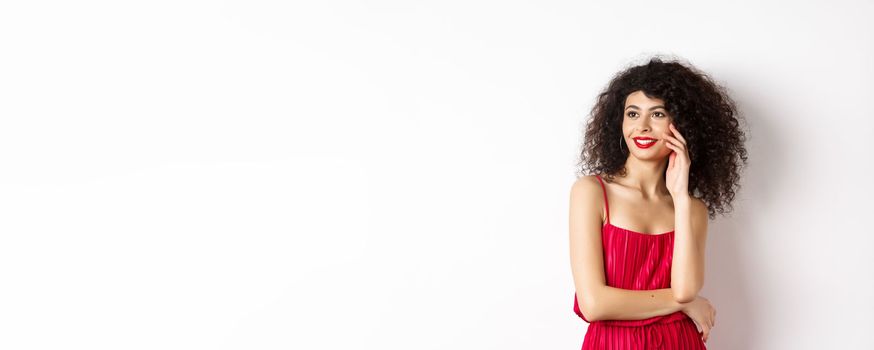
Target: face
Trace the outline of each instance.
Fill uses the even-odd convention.
[[[665,145],[664,133],[669,133],[669,125],[673,120],[664,107],[664,101],[660,99],[652,99],[648,97],[641,91],[635,91],[627,96],[624,106],[622,128],[625,145],[634,157],[644,160],[659,160],[667,156],[673,151]],[[644,141],[647,139],[654,139],[654,142]]]

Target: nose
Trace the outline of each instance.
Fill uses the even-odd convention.
[[[651,131],[650,119],[648,118],[639,118],[637,128],[641,131]]]

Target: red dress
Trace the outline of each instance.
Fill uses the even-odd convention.
[[[634,290],[648,290],[670,288],[670,276],[674,237],[674,230],[656,235],[633,231],[614,226],[609,221],[609,211],[606,189],[600,176],[596,175],[603,189],[607,219],[602,229],[602,236],[606,284],[612,287]],[[588,321],[581,312],[575,292],[574,297],[574,312],[589,324],[581,349],[707,349],[702,339],[703,333],[698,331],[694,321],[681,311],[640,320],[614,320]]]

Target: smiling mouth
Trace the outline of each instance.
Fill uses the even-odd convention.
[[[653,139],[633,139],[635,144],[638,148],[642,148],[645,149],[651,147],[655,144],[657,140]]]

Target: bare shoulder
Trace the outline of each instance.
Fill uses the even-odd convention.
[[[572,185],[570,197],[570,203],[572,214],[579,215],[579,217],[584,217],[586,221],[591,221],[601,223],[604,219],[604,206],[601,185],[595,175],[587,175],[578,178]]]
[[[576,179],[572,185],[571,192],[571,199],[574,201],[587,201],[591,204],[595,203],[599,197],[594,196],[601,193],[600,183],[595,175],[585,175]]]

